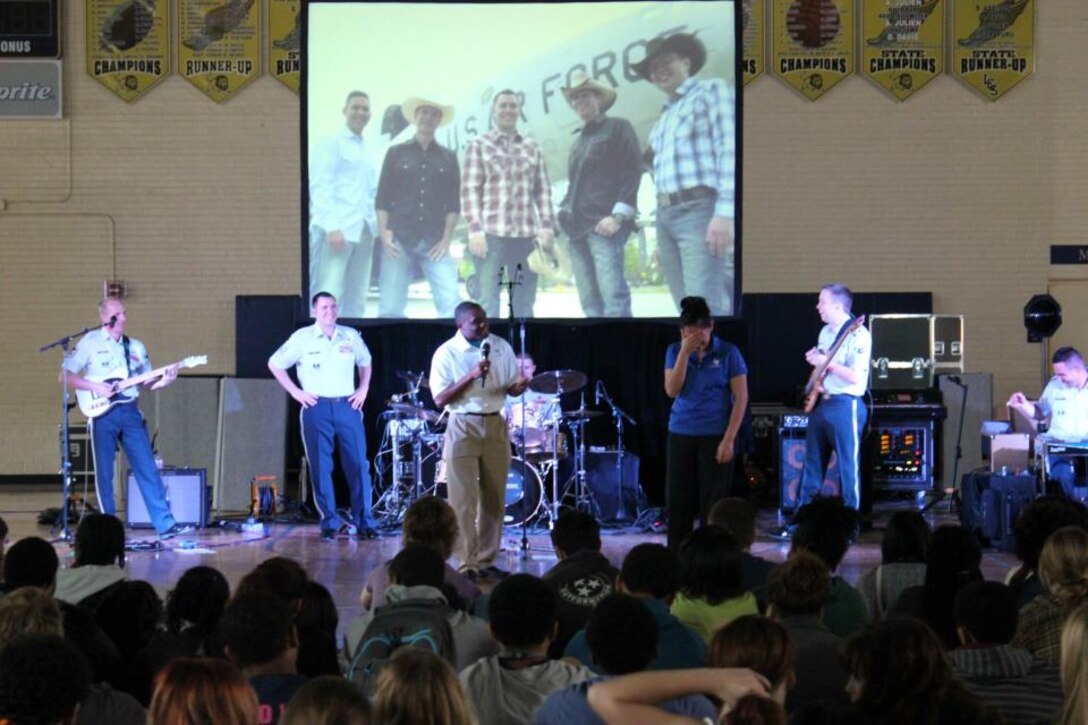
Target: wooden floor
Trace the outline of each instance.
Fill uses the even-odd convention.
[[[139,550],[141,544],[156,545],[157,539],[151,530],[129,530],[127,540],[132,550],[127,553],[127,568],[131,577],[149,581],[165,593],[185,570],[199,564],[214,566],[234,585],[260,562],[274,556],[288,556],[300,562],[314,579],[330,589],[339,607],[341,626],[360,615],[359,593],[370,570],[399,551],[400,535],[393,531],[374,541],[359,542],[347,539],[331,542],[321,541],[317,524],[271,524],[264,535],[220,528],[203,529],[150,550]],[[59,505],[60,493],[1,491],[0,513],[9,526],[8,545],[26,536],[34,535],[53,540],[58,534],[36,523],[39,511]],[[504,537],[504,549],[497,566],[509,571],[542,574],[556,563],[546,530],[529,530],[529,551],[521,551],[521,529],[507,528]],[[879,563],[881,530],[890,513],[910,504],[877,507],[874,530],[863,534],[859,542],[849,550],[838,572],[853,583],[863,571]],[[625,530],[603,532],[603,551],[618,568],[627,550],[642,542],[665,543],[665,535]],[[772,539],[764,533],[778,524],[774,510],[760,513],[760,534],[751,552],[768,560],[781,561],[789,552],[789,543]],[[1002,579],[1017,562],[1011,554],[985,551],[983,572],[989,579]],[[927,513],[933,526],[957,522],[942,503]],[[56,543],[62,567],[71,562],[70,546],[60,539]]]

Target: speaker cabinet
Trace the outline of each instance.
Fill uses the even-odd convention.
[[[780,511],[785,514],[793,513],[797,509],[806,454],[805,430],[797,428],[782,428],[780,432]],[[828,466],[820,493],[827,496],[841,496],[841,484],[836,453],[833,452]]]
[[[167,492],[167,499],[177,524],[205,527],[208,523],[210,507],[210,497],[205,481],[205,469],[164,469],[161,473]],[[127,495],[126,518],[128,527],[133,529],[152,528],[151,520],[134,474],[130,470],[127,477]]]
[[[639,457],[628,451],[624,451],[622,486],[622,508],[618,465],[618,453],[614,451],[586,452],[585,461],[587,484],[595,506],[594,512],[599,514],[602,522],[630,522],[635,520],[642,506],[641,489],[639,483]]]

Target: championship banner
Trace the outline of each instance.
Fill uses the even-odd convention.
[[[854,31],[854,0],[773,0],[772,55],[773,73],[810,100],[816,100],[854,72],[855,66]]]
[[[945,4],[943,0],[862,0],[862,45],[861,57],[863,74],[876,84],[900,100],[906,100],[944,70]]]
[[[217,102],[228,99],[261,74],[261,4],[250,0],[177,0],[178,69],[182,76],[208,97]]]
[[[302,4],[301,0],[269,0],[268,17],[268,62],[272,76],[297,94],[299,92],[300,80],[301,10]]]
[[[86,67],[89,75],[127,103],[135,101],[170,74],[170,18],[168,0],[86,0]]]
[[[765,68],[765,0],[742,0],[741,12],[743,47],[743,84],[746,85],[764,72]]]
[[[1034,39],[1034,0],[955,0],[952,35],[954,71],[958,78],[990,100],[996,100],[1033,73],[1035,60]]]

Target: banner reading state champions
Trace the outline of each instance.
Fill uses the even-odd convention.
[[[170,74],[170,21],[168,0],[86,0],[86,64],[88,74],[126,102],[135,101]]]
[[[853,0],[773,0],[772,37],[772,71],[790,86],[811,100],[816,100],[854,72],[855,65]]]
[[[989,100],[996,100],[1033,73],[1035,57],[1034,46],[1034,0],[958,0],[954,5],[952,38],[954,74]]]
[[[900,100],[906,100],[944,70],[945,0],[862,0],[862,31],[861,50],[862,74]]]
[[[299,92],[300,81],[301,11],[302,0],[269,0],[267,45],[269,69],[273,77],[296,93]]]
[[[229,98],[261,74],[261,3],[249,0],[176,0],[178,43],[178,69],[182,76],[212,100],[221,102]]]

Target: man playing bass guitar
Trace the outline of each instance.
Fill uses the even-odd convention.
[[[820,289],[817,310],[824,325],[819,334],[818,345],[806,352],[806,361],[815,368],[809,384],[811,391],[805,409],[810,412],[806,436],[806,456],[798,506],[804,506],[820,493],[832,452],[837,456],[841,480],[841,494],[846,506],[858,510],[860,501],[860,438],[868,416],[863,397],[868,387],[871,352],[871,336],[864,324],[864,319],[851,316],[852,294],[843,284],[827,284]]]

